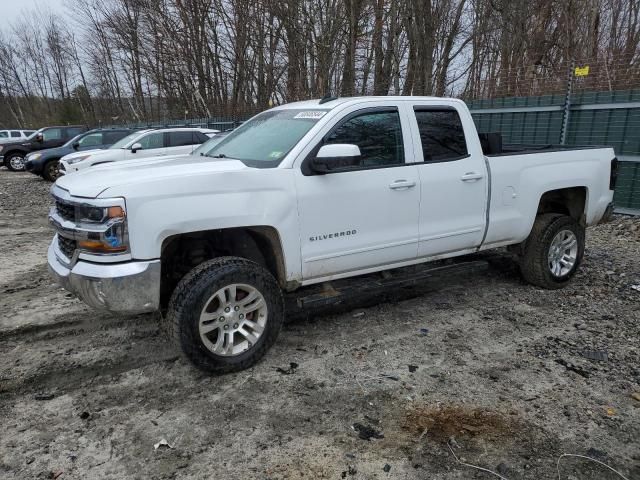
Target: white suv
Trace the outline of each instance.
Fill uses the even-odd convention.
[[[23,139],[26,139],[34,133],[35,133],[35,130],[0,130],[0,143],[12,142]]]
[[[125,137],[107,149],[72,153],[60,159],[60,174],[67,174],[85,169],[89,167],[101,164],[159,156],[178,156],[190,154],[196,146],[205,142],[213,135],[219,132],[218,130],[199,128],[189,128],[182,127],[178,128],[149,129],[137,131]]]

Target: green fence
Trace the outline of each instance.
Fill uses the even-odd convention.
[[[620,162],[620,172],[614,198],[618,211],[640,214],[640,90],[612,92],[581,92],[570,95],[569,104],[565,105],[566,95],[556,95],[471,101],[467,102],[480,132],[502,132],[505,143],[562,144],[564,122],[566,117],[565,145],[603,145],[613,147]]]

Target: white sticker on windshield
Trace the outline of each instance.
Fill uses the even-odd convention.
[[[316,120],[321,118],[327,113],[324,111],[303,111],[305,112],[301,112],[294,116],[294,119],[316,119]]]

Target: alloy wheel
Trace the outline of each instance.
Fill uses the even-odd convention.
[[[578,240],[574,232],[570,230],[562,230],[556,234],[551,243],[548,254],[548,262],[551,273],[556,277],[561,277],[568,274],[572,270],[576,263],[578,254]]]
[[[213,294],[206,302],[199,319],[199,332],[201,340],[207,349],[216,355],[225,356],[236,356],[246,351],[256,344],[264,332],[268,316],[268,308],[264,297],[255,287],[245,284],[232,284],[222,288]]]

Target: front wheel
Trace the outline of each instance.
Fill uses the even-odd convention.
[[[537,217],[531,232],[524,245],[524,251],[520,263],[520,269],[523,277],[527,282],[540,287],[550,289],[557,289],[566,286],[577,270],[582,260],[584,252],[585,236],[584,228],[579,225],[572,217],[560,214],[544,214]]]
[[[245,369],[257,363],[276,340],[284,320],[284,303],[282,293],[276,280],[266,269],[254,262],[236,257],[221,257],[203,263],[195,268],[182,279],[172,294],[165,321],[171,336],[188,359],[198,367],[212,373],[226,373]]]
[[[60,176],[59,169],[59,160],[51,160],[46,163],[43,168],[42,174],[43,178],[51,182],[55,182],[56,179]]]
[[[11,171],[25,171],[25,156],[21,153],[13,153],[4,158],[4,162],[6,167]]]

